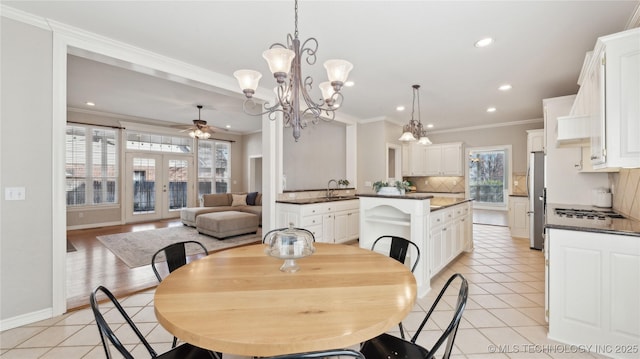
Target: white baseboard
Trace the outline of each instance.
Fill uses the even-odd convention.
[[[33,312],[20,315],[10,318],[0,320],[0,331],[11,329],[25,325],[34,323],[42,320],[49,319],[53,317],[53,312],[52,307]]]
[[[113,221],[115,222],[96,223],[80,225],[72,226],[67,226],[66,229],[68,230],[72,230],[85,229],[102,227],[120,225],[124,224],[123,222],[119,221]]]

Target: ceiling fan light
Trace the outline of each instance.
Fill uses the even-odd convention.
[[[410,131],[405,131],[398,140],[401,141],[407,142],[411,142],[416,141],[416,139]]]
[[[291,67],[291,63],[294,57],[295,57],[295,53],[291,50],[277,47],[269,49],[263,52],[263,57],[267,62],[270,70],[274,75],[280,73],[289,73]]]

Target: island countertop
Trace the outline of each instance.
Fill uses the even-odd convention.
[[[376,194],[370,193],[372,194],[358,194],[355,196],[360,197],[365,197],[388,198],[401,199],[418,200],[422,200],[431,199],[435,197],[432,195],[427,194],[423,193],[408,193],[404,195],[382,195]]]

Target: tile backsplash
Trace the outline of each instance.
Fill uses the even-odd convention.
[[[613,184],[613,209],[622,214],[640,221],[640,169],[622,169],[617,173],[613,173],[609,174],[611,183]]]
[[[465,177],[461,176],[456,176],[454,177],[407,177],[406,180],[410,181],[415,186],[418,192],[438,192],[461,193],[465,192]]]
[[[513,173],[512,178],[513,181],[512,186],[512,194],[517,195],[527,195],[527,192],[526,173]]]

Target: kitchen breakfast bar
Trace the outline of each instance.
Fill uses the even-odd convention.
[[[420,259],[414,272],[418,287],[418,297],[424,297],[430,290],[430,279],[435,275],[463,251],[469,251],[473,248],[471,200],[462,198],[445,198],[423,193],[411,193],[402,195],[359,194],[360,210],[360,247],[370,249],[374,241],[380,236],[387,235],[403,237],[415,243],[420,251]],[[413,259],[416,255],[413,248],[407,256]]]

